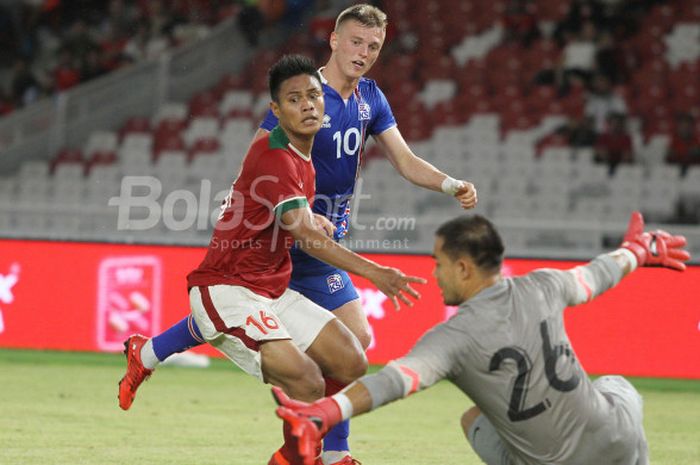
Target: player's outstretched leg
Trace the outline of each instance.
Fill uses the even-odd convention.
[[[127,361],[126,373],[119,383],[119,405],[124,410],[128,410],[132,404],[139,386],[150,376],[157,365],[172,355],[202,344],[205,342],[194,320],[189,316],[180,321],[164,332],[150,339],[138,334],[130,336],[125,342],[125,353]]]
[[[165,331],[151,339],[153,353],[157,359],[157,363],[165,361],[169,357],[174,354],[183,352],[189,349],[203,344],[206,342],[192,316],[189,315]]]

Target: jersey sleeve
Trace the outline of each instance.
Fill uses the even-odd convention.
[[[280,150],[274,150],[266,154],[258,164],[255,170],[255,179],[251,185],[251,193],[261,201],[267,204],[278,216],[292,209],[306,207],[308,203],[303,187],[303,180],[289,154]]]
[[[268,109],[268,111],[265,117],[261,123],[259,127],[269,132],[273,130],[278,124],[278,120],[275,116],[272,110]]]
[[[455,329],[448,321],[438,325],[426,332],[406,355],[394,361],[395,365],[403,371],[414,374],[417,390],[423,390],[444,379],[452,378],[458,364],[459,354],[468,343],[466,335]],[[454,343],[459,340],[459,344]]]
[[[372,94],[374,102],[373,103],[373,108],[376,115],[368,128],[368,135],[374,135],[380,134],[383,132],[397,124],[389,103],[385,96],[379,87],[375,85]]]
[[[530,277],[543,293],[549,308],[557,309],[561,311],[575,301],[577,294],[577,284],[572,274],[567,271],[555,269],[538,269],[529,274]]]

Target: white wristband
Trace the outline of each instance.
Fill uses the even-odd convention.
[[[442,192],[446,194],[454,196],[457,192],[463,186],[462,182],[451,177],[447,176],[442,182],[441,187]]]

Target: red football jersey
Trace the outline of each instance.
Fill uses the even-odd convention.
[[[278,298],[287,288],[291,274],[291,261],[288,249],[294,244],[291,234],[276,219],[290,209],[303,207],[312,203],[315,190],[315,172],[310,156],[303,154],[291,145],[284,131],[278,126],[269,134],[253,144],[244,160],[241,171],[225,200],[206,255],[199,267],[188,275],[188,287],[225,284],[243,286],[258,294],[271,298]]]

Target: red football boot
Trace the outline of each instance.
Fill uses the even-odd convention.
[[[126,373],[123,378],[119,381],[119,405],[124,410],[128,410],[133,402],[137,391],[142,382],[149,378],[154,370],[145,368],[142,363],[140,354],[142,346],[149,340],[145,336],[138,334],[134,334],[127,339],[124,343],[125,348],[124,353],[127,360],[127,368]]]

